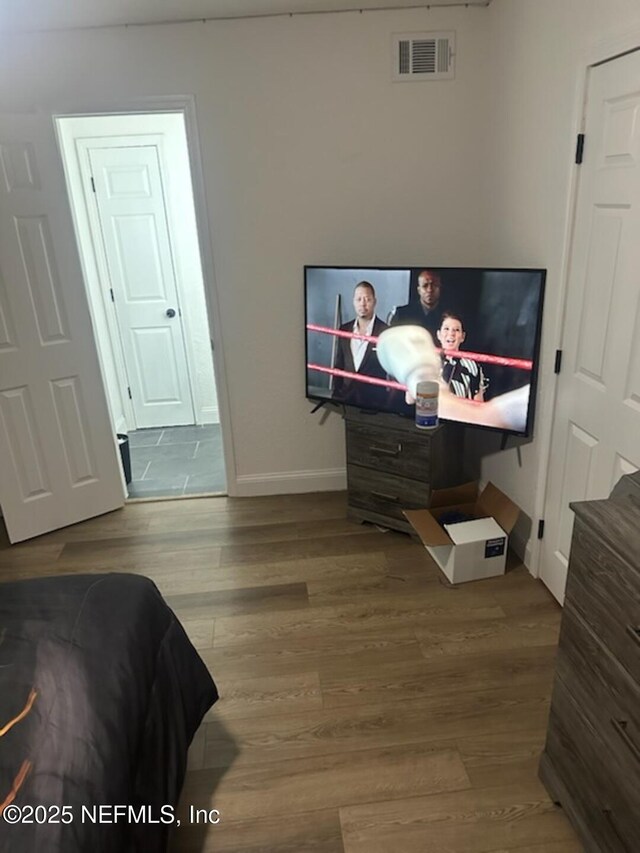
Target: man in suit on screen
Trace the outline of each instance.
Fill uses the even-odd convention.
[[[387,376],[378,361],[374,342],[364,339],[339,337],[335,362],[335,368],[384,380]],[[355,286],[353,300],[355,319],[340,326],[340,330],[369,337],[376,337],[388,326],[374,314],[377,302],[374,285],[367,281],[361,281]],[[388,401],[388,392],[385,387],[371,384],[352,378],[336,376],[333,388],[333,398],[346,404],[368,408],[385,408]]]

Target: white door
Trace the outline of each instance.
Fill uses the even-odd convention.
[[[563,360],[560,374],[550,456],[541,571],[541,577],[558,600],[563,602],[573,522],[569,502],[608,497],[619,477],[640,467],[640,51],[591,69],[586,112],[584,158],[581,166],[563,338]]]
[[[120,507],[124,504],[125,492],[100,371],[64,181],[51,117],[35,115],[0,116],[0,502],[10,541],[20,541]]]
[[[89,148],[89,156],[105,252],[137,428],[195,424],[194,412],[169,234],[168,221],[157,147],[153,145]]]

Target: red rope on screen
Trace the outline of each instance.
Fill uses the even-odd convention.
[[[392,388],[405,392],[407,387],[393,380],[386,380],[364,374],[360,374],[335,368],[331,368],[311,363],[307,363],[307,368],[319,372],[354,380],[368,384]]]
[[[494,355],[465,351],[444,350],[445,355],[457,358],[466,358],[477,362],[509,367],[529,371],[533,369],[533,364],[532,360],[498,356]],[[355,338],[359,340],[365,340],[372,343],[377,343],[378,337],[358,334],[351,332],[320,326],[316,324],[307,324],[306,328],[309,331],[321,333],[344,338]],[[443,350],[436,348],[437,353]]]

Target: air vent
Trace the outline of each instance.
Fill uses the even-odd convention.
[[[455,38],[455,32],[433,32],[429,33],[394,34],[393,39],[393,59],[392,76],[395,81],[418,80],[434,80],[453,79],[454,75]]]

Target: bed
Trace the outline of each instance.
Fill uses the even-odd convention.
[[[137,575],[115,574],[71,575],[0,584],[0,853],[35,851],[51,853],[124,853],[165,851],[174,824],[175,808],[184,778],[188,746],[205,713],[218,698],[216,686],[173,612],[169,609],[153,582]]]

